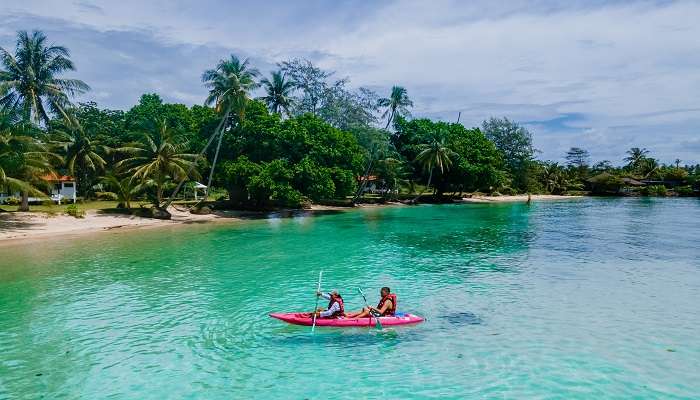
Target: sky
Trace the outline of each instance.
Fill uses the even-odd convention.
[[[143,93],[156,92],[167,101],[190,105],[203,103],[206,91],[201,82],[201,73],[232,53],[245,58],[266,74],[279,62],[293,57],[305,57],[324,69],[336,71],[337,78],[348,77],[353,87],[365,86],[387,96],[392,85],[405,86],[414,102],[413,116],[455,121],[461,111],[461,123],[470,128],[490,117],[507,117],[523,124],[532,132],[539,159],[560,161],[571,146],[586,148],[594,161],[608,160],[620,165],[629,147],[645,147],[662,162],[700,163],[700,2],[642,1],[507,1],[315,1],[139,0],[101,1],[3,0],[0,5],[0,47],[13,51],[17,30],[43,30],[52,43],[68,46],[77,69],[69,75],[84,80],[93,89],[78,100],[95,101],[103,108],[129,109]]]

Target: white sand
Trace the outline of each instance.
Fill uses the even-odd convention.
[[[82,234],[121,229],[169,226],[186,223],[199,222],[228,221],[241,220],[233,216],[221,214],[195,215],[183,210],[178,210],[171,208],[172,220],[161,220],[121,214],[107,214],[94,211],[89,211],[84,218],[77,218],[66,215],[51,216],[47,214],[38,212],[27,213],[17,212],[0,213],[0,244],[21,242],[30,239],[36,239],[76,234]]]

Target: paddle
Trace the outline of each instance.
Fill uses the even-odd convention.
[[[316,301],[315,306],[313,312],[313,317],[312,328],[311,333],[314,333],[316,322],[316,314],[318,307],[319,297],[318,293],[320,292],[321,286],[322,275],[322,271],[320,271],[319,275],[318,286],[317,285]]]
[[[358,292],[360,293],[364,300],[365,305],[370,311],[370,323],[372,316],[373,312],[372,311],[369,307],[366,297],[362,290],[358,286]],[[381,330],[382,328],[381,321],[380,323],[379,317],[376,316],[374,317],[375,321],[375,326],[376,328]]]

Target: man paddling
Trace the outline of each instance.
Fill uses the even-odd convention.
[[[329,301],[329,303],[326,309],[320,308],[315,311],[317,318],[337,318],[341,317],[345,315],[344,310],[344,305],[343,300],[340,294],[335,290],[334,290],[329,293],[323,293],[317,290],[317,296],[320,296]]]
[[[358,312],[346,314],[346,318],[365,318],[371,316],[394,316],[397,308],[397,298],[395,294],[392,294],[389,287],[383,287],[380,291],[380,295],[381,297],[377,307],[368,306]]]

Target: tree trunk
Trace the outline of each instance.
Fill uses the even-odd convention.
[[[374,159],[374,155],[370,155],[370,159],[366,168],[363,181],[360,184],[360,186],[357,191],[353,199],[352,198],[352,202],[354,205],[362,193],[368,181],[369,174],[370,174]]]
[[[392,113],[391,111],[389,118],[385,127],[385,130],[387,130],[390,124],[393,119],[395,110],[392,109]]]
[[[434,168],[431,168],[428,181],[425,189],[420,192],[417,197],[413,199],[413,203],[417,202],[421,196],[422,196],[426,189],[428,189],[430,186],[432,178]]]
[[[25,190],[26,191],[22,191],[21,198],[21,203],[18,209],[18,211],[28,212],[29,210],[29,193]]]

